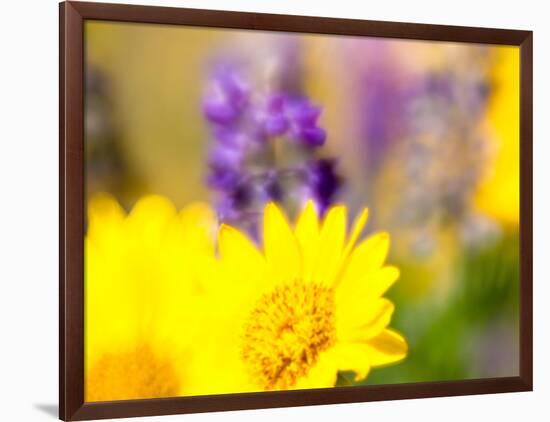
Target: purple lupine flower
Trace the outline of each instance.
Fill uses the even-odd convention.
[[[289,128],[290,124],[288,117],[285,112],[287,97],[283,94],[278,93],[271,95],[267,98],[265,110],[263,117],[263,130],[267,136],[280,136],[285,134]]]
[[[308,99],[304,98],[295,98],[290,101],[289,110],[291,124],[292,136],[296,141],[305,146],[312,147],[318,147],[323,145],[326,139],[326,133],[324,129],[318,126],[318,119],[321,113],[321,108],[310,103]]]
[[[210,173],[207,181],[209,186],[216,189],[227,190],[232,190],[237,186],[241,178],[240,168],[243,162],[244,158],[242,149],[237,146],[239,145],[226,142],[218,142],[214,148],[212,148],[209,154],[208,164],[210,169]]]
[[[304,95],[279,89],[264,91],[251,86],[242,67],[218,63],[212,71],[209,87],[203,100],[203,113],[209,124],[212,140],[208,158],[209,172],[207,179],[208,186],[217,193],[216,206],[221,221],[229,222],[249,231],[253,236],[257,236],[258,221],[265,202],[276,201],[283,204],[295,196],[292,191],[307,191],[310,198],[314,199],[322,210],[329,206],[340,185],[334,170],[334,164],[316,159],[316,150],[326,141],[326,131],[318,125],[322,108],[315,105]],[[304,147],[292,148],[298,156],[298,161],[286,166],[277,162],[278,143]],[[309,169],[308,162],[318,163]]]
[[[288,135],[290,139],[301,145],[314,148],[322,146],[326,139],[326,131],[317,125],[322,109],[311,103],[307,98],[299,96],[292,96],[281,93],[276,93],[268,96],[264,109],[260,111],[258,120],[260,121],[266,136],[279,136]]]
[[[211,167],[216,168],[221,168],[238,169],[243,162],[243,153],[242,149],[234,147],[224,145],[220,145],[211,151],[209,159],[209,163]]]
[[[207,178],[207,182],[209,186],[215,189],[222,190],[227,190],[229,191],[233,189],[239,184],[240,176],[238,172],[234,170],[228,168],[216,167],[211,167],[211,172]]]
[[[278,171],[272,171],[267,173],[267,176],[261,187],[265,202],[272,201],[281,202],[284,198],[284,193],[280,178],[281,177]]]
[[[249,89],[247,84],[235,67],[227,64],[217,64],[213,72],[212,84],[209,89],[208,95],[204,98],[203,107],[203,112],[207,119],[214,123],[225,125],[234,123],[239,119],[246,108],[249,98]]]
[[[340,190],[342,183],[342,178],[336,173],[336,160],[328,159],[319,159],[308,163],[307,170],[307,175],[309,188],[311,191],[311,195],[318,207],[320,213],[323,214],[334,201],[336,194]]]
[[[208,158],[209,173],[207,177],[208,186],[220,193],[217,204],[218,213],[223,220],[230,221],[239,218],[239,210],[247,202],[245,198],[249,196],[247,184],[247,176],[243,171],[243,166],[249,141],[247,134],[243,132],[241,128],[248,113],[250,97],[250,90],[245,77],[240,67],[233,64],[218,62],[213,66],[207,92],[203,99],[202,108],[205,117],[210,124],[213,143]]]

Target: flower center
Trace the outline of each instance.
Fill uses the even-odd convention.
[[[126,352],[104,354],[91,369],[87,374],[85,381],[85,391],[86,401],[105,401],[152,398],[171,397],[179,395],[179,380],[171,363],[155,354],[148,345],[140,345]]]
[[[245,325],[242,356],[252,378],[266,390],[275,390],[292,388],[300,377],[305,376],[318,359],[319,354],[331,346],[335,341],[334,306],[334,295],[332,289],[313,283],[306,284],[298,279],[287,284],[283,284],[260,298]]]

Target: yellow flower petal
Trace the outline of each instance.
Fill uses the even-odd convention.
[[[385,266],[377,270],[356,278],[346,277],[344,281],[339,284],[338,292],[339,298],[342,302],[352,301],[358,297],[363,301],[371,300],[382,296],[397,280],[400,274],[399,270],[393,266]]]
[[[390,239],[389,234],[385,232],[372,235],[359,244],[352,253],[347,263],[347,267],[343,272],[341,283],[347,283],[346,279],[352,280],[363,279],[367,274],[379,269],[383,265],[389,251]]]
[[[371,365],[367,351],[363,344],[355,343],[342,343],[335,348],[338,370],[341,371],[350,371],[355,372],[355,381],[359,381],[366,378],[370,371]]]
[[[235,332],[231,330],[234,326],[234,322],[222,310],[218,318],[213,319],[212,323],[217,325],[216,335],[212,335],[212,331],[200,338],[199,352],[194,356],[194,360],[190,366],[188,376],[191,392],[194,395],[223,394],[250,392],[261,390],[250,378],[240,357],[239,343],[235,341]]]
[[[221,259],[228,260],[232,260],[235,262],[244,262],[249,263],[255,266],[263,266],[265,262],[262,256],[255,246],[246,235],[243,234],[238,230],[226,224],[222,224],[219,234],[219,251]]]
[[[370,302],[358,297],[355,301],[348,298],[347,303],[342,302],[338,308],[337,320],[339,337],[346,341],[365,341],[378,335],[390,322],[395,308],[392,302],[385,298],[380,298]]]
[[[341,343],[334,348],[337,361],[337,366],[340,371],[351,371],[355,372],[355,382],[360,381],[366,378],[372,367],[382,366],[397,362],[405,358],[407,353],[407,345],[403,337],[394,331],[387,329],[382,331],[379,335],[366,342],[361,342]]]
[[[119,232],[122,222],[126,216],[125,212],[112,195],[102,193],[95,196],[89,201],[88,206],[87,220],[88,228],[87,237],[95,242],[101,241],[106,242],[117,242],[119,237]]]
[[[264,252],[271,272],[277,281],[287,282],[295,279],[300,276],[301,268],[301,256],[296,238],[288,222],[286,217],[274,203],[270,203],[265,206],[264,225],[263,231],[264,235]]]
[[[366,339],[371,338],[381,332],[390,323],[395,307],[392,302],[385,298],[381,298],[375,302],[375,305],[371,311],[369,320],[360,325],[361,331],[361,338]]]
[[[328,212],[322,226],[319,239],[319,248],[316,261],[316,265],[313,271],[312,281],[332,285],[341,265],[346,232],[346,207],[342,205],[332,206]]]
[[[319,223],[317,213],[313,203],[310,199],[307,203],[304,209],[299,216],[296,225],[295,233],[301,250],[303,270],[302,271],[304,279],[310,280],[319,248]]]
[[[266,264],[265,259],[248,237],[233,227],[226,225],[222,225],[220,229],[219,238],[219,249],[220,259],[226,264],[225,271],[232,271],[236,283],[243,287],[249,285],[254,288],[268,288],[266,284],[269,280],[266,273]],[[231,290],[234,289],[233,285],[222,279],[221,282],[226,286],[220,286]]]
[[[347,256],[351,251],[355,245],[356,242],[364,228],[367,222],[368,218],[368,209],[364,208],[357,216],[353,224],[353,227],[344,252],[344,256]]]
[[[208,204],[197,202],[186,206],[179,214],[179,219],[178,224],[187,229],[182,231],[183,238],[184,242],[190,243],[196,245],[201,248],[207,248],[213,251],[214,246],[214,242],[217,226],[217,219],[215,213]]]
[[[88,207],[88,216],[90,225],[96,227],[99,220],[102,224],[109,223],[118,223],[122,221],[125,216],[125,212],[113,196],[105,193],[100,193],[92,198],[89,202]]]
[[[325,352],[321,353],[318,360],[314,366],[309,370],[307,374],[298,381],[295,386],[295,389],[304,389],[325,388],[334,387],[336,383],[338,372],[337,360],[333,350],[328,350]]]
[[[407,344],[404,338],[396,332],[390,329],[385,329],[377,336],[369,340],[366,344],[370,361],[373,366],[377,366],[384,365],[396,362],[405,358],[408,350]]]
[[[381,268],[371,280],[364,280],[372,285],[369,286],[369,293],[374,296],[379,297],[385,294],[390,287],[396,282],[400,275],[399,269],[393,266],[386,266]]]
[[[166,229],[171,219],[174,219],[177,215],[174,205],[166,198],[155,195],[149,195],[139,200],[134,206],[128,217],[125,221],[127,236],[132,237],[128,239],[136,244],[151,248],[156,248],[158,244],[166,233]]]

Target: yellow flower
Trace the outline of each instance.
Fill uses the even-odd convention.
[[[492,81],[496,91],[491,98],[488,109],[488,119],[492,134],[492,160],[475,197],[475,202],[480,210],[504,223],[515,225],[519,223],[520,161],[519,151],[520,145],[520,116],[519,112],[520,98],[520,66],[519,47],[499,47],[494,66]]]
[[[355,245],[368,218],[366,209],[356,218],[350,236],[346,240],[347,210],[344,205],[332,206],[323,222],[319,222],[313,205],[310,201],[300,214],[294,229],[290,226],[285,216],[272,202],[265,207],[263,226],[263,251],[237,229],[224,225],[220,228],[218,270],[220,275],[210,280],[206,332],[199,364],[193,366],[196,392],[204,394],[331,387],[335,385],[338,371],[354,371],[358,380],[364,379],[372,367],[389,364],[403,359],[407,352],[407,345],[403,337],[388,327],[395,306],[382,296],[400,275],[396,267],[384,265],[389,246],[389,234],[378,233]]]
[[[187,382],[186,374],[190,359],[190,344],[197,333],[196,324],[189,324],[197,306],[196,296],[201,291],[197,273],[210,266],[206,262],[214,257],[213,237],[215,225],[213,214],[208,205],[192,204],[179,213],[168,200],[158,196],[148,196],[138,201],[128,216],[111,196],[101,195],[89,201],[88,228],[85,244],[85,401],[121,400],[185,395],[193,387]]]

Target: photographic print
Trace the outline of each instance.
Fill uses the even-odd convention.
[[[84,20],[84,402],[93,402],[316,389],[516,377],[520,375],[520,48],[516,46],[232,29],[93,20]]]

